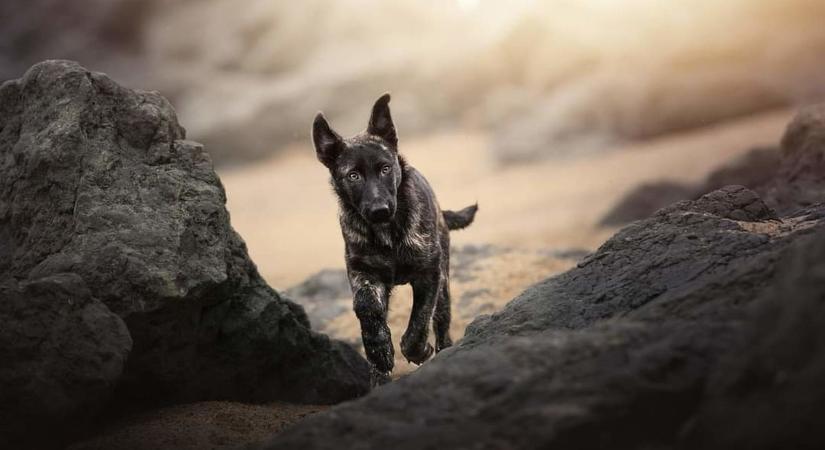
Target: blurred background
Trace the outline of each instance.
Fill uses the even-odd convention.
[[[279,290],[295,286],[322,268],[343,268],[343,245],[337,221],[337,207],[323,167],[315,160],[308,131],[314,114],[322,109],[340,134],[353,134],[365,128],[371,103],[386,90],[393,94],[391,108],[399,131],[401,152],[430,179],[444,209],[457,209],[478,201],[481,209],[473,227],[452,236],[464,255],[489,258],[470,284],[454,287],[454,296],[486,299],[454,327],[458,334],[475,313],[490,311],[532,282],[570,266],[627,221],[649,213],[664,202],[692,197],[704,185],[754,176],[771,169],[780,135],[797,106],[823,99],[825,89],[825,3],[821,0],[348,0],[246,0],[7,0],[0,3],[0,79],[18,78],[36,61],[53,58],[73,59],[132,88],[161,91],[174,105],[190,139],[204,142],[227,189],[233,224],[245,239],[263,275]]]

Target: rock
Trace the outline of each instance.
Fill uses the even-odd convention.
[[[731,219],[736,221],[755,222],[778,219],[776,213],[766,205],[764,201],[754,192],[742,186],[731,185],[709,193],[692,202],[683,202],[664,208],[661,214],[665,215],[669,212],[682,210],[703,213],[707,213],[724,218]]]
[[[756,148],[726,165],[715,170],[701,184],[693,185],[664,181],[643,184],[635,188],[627,194],[603,216],[599,223],[603,226],[617,226],[648,217],[661,208],[682,200],[694,200],[709,192],[730,185],[742,185],[757,192],[763,192],[766,185],[773,180],[780,162],[780,153],[777,148]]]
[[[60,274],[20,283],[10,278],[0,284],[0,357],[3,362],[0,371],[0,448],[44,447],[54,445],[56,436],[71,435],[75,430],[87,425],[108,401],[123,370],[132,341],[124,322],[94,297],[81,278],[74,274]],[[50,431],[38,433],[28,428],[35,423],[38,429]]]
[[[819,104],[802,109],[788,126],[782,139],[782,162],[774,179],[763,191],[766,201],[779,212],[787,212],[825,201],[825,150],[825,104]]]
[[[122,88],[103,74],[90,72],[70,61],[49,61],[33,66],[21,79],[4,83],[0,89],[0,279],[36,280],[70,273],[81,279],[99,302],[125,321],[134,344],[116,392],[117,402],[166,402],[220,398],[262,402],[276,399],[329,404],[361,395],[368,390],[368,365],[349,347],[310,330],[305,312],[266,285],[246,251],[245,244],[230,225],[223,188],[202,145],[187,140],[170,104],[158,94]]]
[[[255,448],[491,448],[816,448],[825,442],[823,416],[816,411],[825,400],[821,379],[825,362],[825,317],[822,312],[825,235],[825,204],[779,218],[752,191],[733,186],[690,202],[679,203],[622,230],[574,269],[533,286],[496,313],[480,317],[469,326],[463,340],[410,375],[373,391],[370,395],[319,414]]]
[[[758,193],[763,191],[764,186],[774,179],[781,161],[780,149],[774,145],[766,147],[757,147],[738,157],[733,161],[713,171],[706,179],[695,195],[697,197],[714,190],[730,185],[742,185]]]
[[[683,184],[667,181],[660,181],[640,185],[628,193],[604,215],[599,224],[603,226],[617,226],[648,217],[660,208],[682,200],[694,198],[694,188]]]
[[[825,422],[820,411],[825,392],[825,385],[816,381],[825,378],[825,330],[822,326],[825,321],[825,288],[825,265],[821,256],[825,253],[825,240],[821,231],[814,236],[806,237],[795,244],[778,263],[777,281],[768,288],[750,311],[742,342],[728,352],[724,361],[711,373],[707,385],[707,398],[686,431],[686,443],[693,448],[725,449],[734,448],[821,448],[825,440]]]
[[[343,315],[351,312],[352,295],[346,271],[342,269],[325,269],[309,277],[298,285],[285,291],[285,295],[294,300],[304,308],[311,322],[317,326],[322,326]]]
[[[601,225],[618,225],[646,217],[677,199],[694,199],[710,191],[732,184],[741,184],[758,193],[767,205],[781,214],[786,214],[817,203],[825,202],[825,127],[825,103],[802,109],[787,127],[779,150],[769,148],[755,149],[732,163],[715,171],[700,186],[688,186],[665,182],[657,184],[640,186],[627,195],[602,218]]]

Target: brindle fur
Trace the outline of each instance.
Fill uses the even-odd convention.
[[[393,286],[411,283],[413,290],[413,304],[408,326],[401,340],[401,352],[410,361],[420,365],[433,354],[452,345],[449,330],[451,316],[449,281],[449,230],[466,227],[474,220],[477,204],[457,212],[441,210],[430,185],[422,175],[405,161],[398,152],[396,130],[389,111],[389,93],[376,100],[366,131],[346,140],[332,130],[321,112],[316,116],[313,126],[313,140],[318,158],[330,171],[332,186],[338,198],[340,223],[345,244],[345,260],[354,299],[353,306],[361,325],[364,348],[373,369],[373,383],[385,382],[394,366],[394,352],[387,317],[390,296]],[[428,343],[428,326],[431,317],[435,336],[435,348]]]

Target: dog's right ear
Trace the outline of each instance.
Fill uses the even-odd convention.
[[[314,119],[312,136],[318,160],[328,168],[332,166],[343,148],[343,140],[330,126],[323,114],[319,112]]]

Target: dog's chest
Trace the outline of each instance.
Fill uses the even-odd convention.
[[[394,255],[394,272],[395,284],[405,284],[425,272],[436,264],[432,248],[428,245],[424,246],[412,245],[401,243],[395,248]]]
[[[403,227],[389,226],[376,226],[362,227],[345,219],[341,222],[343,234],[347,245],[347,256],[354,267],[361,271],[371,272],[378,275],[383,279],[394,284],[405,284],[438,266],[439,243],[436,228],[421,220],[419,215],[414,215]]]

